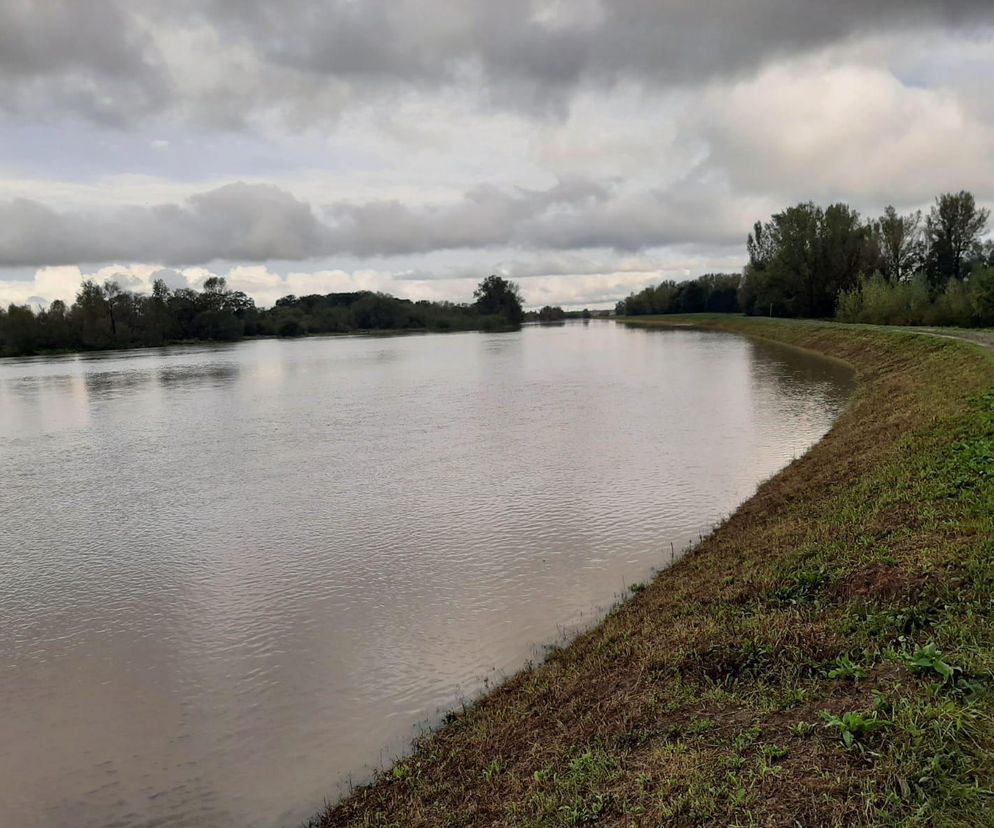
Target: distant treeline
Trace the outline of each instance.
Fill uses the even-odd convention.
[[[592,312],[588,309],[568,311],[559,306],[551,306],[547,305],[536,311],[528,311],[525,315],[525,321],[534,322],[558,322],[570,319],[583,319],[602,318],[610,316],[610,311],[602,310]]]
[[[633,294],[617,305],[619,315],[716,311],[792,317],[829,318],[883,324],[917,324],[971,326],[994,326],[994,243],[985,239],[990,212],[977,207],[973,194],[965,191],[940,195],[926,216],[919,211],[902,215],[889,205],[877,219],[863,219],[857,211],[842,202],[824,208],[809,202],[785,209],[766,222],[757,222],[746,240],[749,259],[742,276],[708,275],[687,283],[666,282]]]
[[[651,286],[631,295],[617,304],[616,313],[620,316],[709,312],[720,313],[735,313],[740,311],[738,295],[742,278],[739,274],[706,274],[696,279],[682,282],[665,281],[656,286]]]
[[[180,341],[232,341],[247,336],[299,336],[308,334],[390,330],[436,331],[509,329],[520,324],[525,318],[516,284],[492,275],[479,284],[471,304],[407,300],[369,291],[281,298],[272,309],[261,309],[243,292],[230,290],[222,277],[207,278],[202,290],[184,289],[170,290],[164,282],[157,279],[149,295],[122,290],[112,279],[100,285],[84,280],[72,306],[56,300],[45,309],[37,311],[28,306],[11,305],[5,310],[0,307],[0,355],[11,356],[48,352],[157,346]]]

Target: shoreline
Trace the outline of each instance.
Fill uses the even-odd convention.
[[[989,791],[994,780],[994,708],[985,689],[994,675],[994,609],[991,605],[994,475],[986,472],[994,442],[994,359],[978,345],[899,329],[871,330],[836,324],[721,317],[626,320],[642,327],[687,325],[757,337],[843,360],[856,370],[856,390],[834,426],[818,444],[767,482],[708,537],[597,624],[539,665],[523,670],[415,743],[409,756],[311,821],[314,826],[402,825],[767,824],[905,824],[943,818],[969,825],[994,821]]]
[[[473,328],[440,330],[423,328],[369,329],[358,329],[354,331],[310,333],[293,336],[281,336],[274,334],[250,335],[231,340],[213,339],[197,339],[168,341],[158,345],[138,345],[115,348],[69,349],[41,350],[30,354],[4,355],[0,354],[0,364],[4,360],[30,360],[87,355],[110,354],[126,354],[139,351],[159,351],[185,347],[215,347],[222,348],[249,342],[264,341],[297,341],[327,338],[410,336],[435,334],[500,333],[516,331],[521,326],[501,328]]]

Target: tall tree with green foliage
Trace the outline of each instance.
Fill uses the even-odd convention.
[[[834,204],[824,209],[809,202],[788,208],[774,215],[768,223],[756,225],[747,242],[750,258],[739,294],[739,304],[746,313],[809,317],[826,317],[834,315],[837,294],[857,283],[861,271],[875,259],[870,230],[854,209],[842,203]]]
[[[873,247],[868,243],[871,233],[870,228],[863,223],[858,212],[845,204],[835,203],[825,209],[819,229],[819,256],[818,269],[809,309],[810,316],[830,316],[834,314],[837,297],[840,291],[854,284],[860,273],[873,267],[876,263]]]
[[[91,280],[83,280],[74,303],[72,313],[79,328],[81,345],[85,348],[107,348],[115,344],[110,321],[111,310],[103,289]]]
[[[108,279],[104,283],[101,289],[106,302],[106,306],[111,329],[111,338],[115,343],[117,339],[117,317],[115,313],[115,306],[122,294],[122,290],[118,282],[114,280]]]
[[[921,266],[923,255],[922,222],[920,210],[904,215],[899,215],[893,206],[888,205],[877,223],[875,228],[880,254],[880,272],[890,283],[898,282],[906,279]]]
[[[510,325],[519,325],[525,317],[518,285],[497,275],[491,275],[480,282],[474,293],[475,307],[481,315],[500,315],[505,317]]]
[[[928,257],[926,273],[929,284],[934,293],[939,293],[950,279],[962,280],[965,275],[964,265],[968,257],[978,246],[986,230],[990,214],[988,210],[977,207],[973,194],[965,191],[940,195],[931,209],[925,228],[928,246]]]
[[[162,278],[153,281],[152,294],[147,300],[145,325],[148,343],[152,345],[160,345],[172,338],[172,321],[169,308],[169,301],[172,293]]]

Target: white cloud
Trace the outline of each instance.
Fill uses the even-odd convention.
[[[967,188],[986,198],[994,198],[994,129],[964,106],[964,102],[948,90],[905,85],[886,68],[855,64],[833,65],[830,56],[770,67],[757,76],[729,87],[710,90],[701,117],[703,131],[712,147],[712,162],[727,171],[732,187],[739,192],[779,192],[797,199],[840,198],[858,202],[915,204],[930,200],[937,192]]]
[[[419,270],[396,270],[358,267],[348,270],[335,268],[304,270],[290,268],[280,273],[266,265],[243,265],[222,269],[192,267],[173,270],[145,264],[110,265],[94,269],[67,266],[39,268],[30,279],[0,281],[0,304],[49,303],[57,298],[70,303],[84,278],[101,283],[110,278],[139,293],[150,293],[154,281],[161,278],[171,289],[191,287],[199,289],[210,276],[224,276],[231,289],[244,291],[264,307],[289,294],[300,295],[364,290],[381,291],[412,300],[471,301],[474,288],[490,271],[519,282],[528,308],[554,303],[570,306],[608,306],[632,291],[666,279],[681,280],[705,271],[735,271],[743,264],[737,251],[724,257],[705,254],[671,254],[659,249],[640,255],[619,255],[605,249],[589,253],[548,251],[510,256],[504,251],[481,264],[474,252],[458,264]]]

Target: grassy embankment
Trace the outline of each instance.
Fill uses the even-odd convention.
[[[778,340],[840,358],[856,367],[860,386],[827,438],[773,479],[689,555],[636,592],[597,627],[456,715],[417,745],[412,755],[314,821],[318,826],[829,825],[994,825],[994,402],[994,353],[964,342],[896,331],[728,317],[696,320],[694,324]]]

